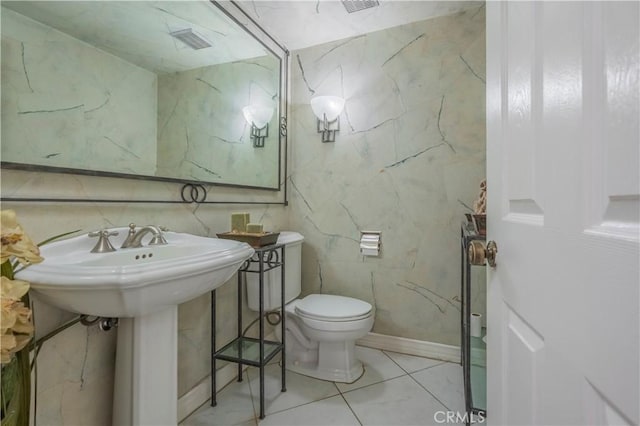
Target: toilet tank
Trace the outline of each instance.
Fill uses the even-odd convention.
[[[300,234],[295,232],[284,231],[280,233],[277,243],[285,245],[285,263],[284,267],[285,277],[285,304],[295,299],[301,292],[301,250],[304,237]],[[279,309],[281,305],[281,279],[282,267],[278,267],[264,273],[264,310],[266,311]],[[246,275],[246,285],[248,305],[251,310],[259,312],[259,274],[248,272]],[[257,262],[251,265],[252,270],[258,270]]]

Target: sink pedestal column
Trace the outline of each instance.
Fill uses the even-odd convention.
[[[177,351],[178,329],[178,307],[176,305],[161,311],[134,318],[120,318],[118,329],[113,412],[112,425],[154,426],[177,425]]]

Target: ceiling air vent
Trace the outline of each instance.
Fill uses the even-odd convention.
[[[191,28],[181,30],[172,32],[171,31],[170,35],[177,39],[181,41],[190,47],[195,50],[211,47],[211,44],[201,36],[194,32]]]
[[[341,0],[348,13],[351,13],[370,8],[374,7],[379,6],[378,0]]]

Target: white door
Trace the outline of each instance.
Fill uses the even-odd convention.
[[[640,312],[639,229],[640,215],[639,137],[640,2],[487,2],[487,109],[488,239],[498,242],[497,267],[488,272],[488,424],[575,425],[636,424],[640,422],[639,364]]]

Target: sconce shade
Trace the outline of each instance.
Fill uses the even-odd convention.
[[[345,99],[335,96],[318,96],[311,99],[310,102],[313,112],[319,120],[325,120],[325,116],[328,122],[333,122],[338,118],[344,107],[345,103]]]
[[[271,120],[273,116],[274,112],[274,108],[272,107],[256,105],[248,105],[243,108],[242,111],[245,118],[248,123],[254,125],[260,129],[265,127]]]
[[[340,114],[344,108],[345,103],[345,99],[335,96],[318,96],[311,99],[310,102],[312,109],[317,118],[317,129],[318,133],[322,133],[322,142],[335,142],[335,135],[340,129],[340,123],[339,118]]]
[[[266,137],[268,137],[268,124],[271,120],[274,113],[274,108],[269,106],[255,105],[247,105],[242,110],[245,119],[250,125],[250,136],[253,141],[253,146],[256,148],[263,148],[264,146]]]

